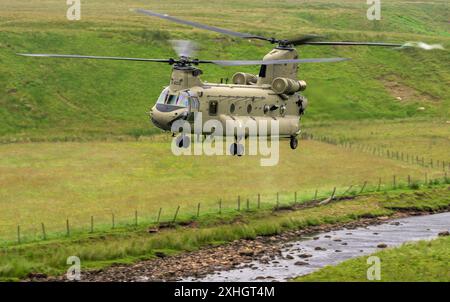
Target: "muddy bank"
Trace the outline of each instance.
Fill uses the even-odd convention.
[[[264,237],[260,236],[253,240],[238,240],[224,245],[213,247],[207,247],[197,251],[184,253],[173,256],[168,256],[162,253],[157,254],[158,258],[139,262],[132,265],[116,265],[100,270],[82,272],[82,281],[96,282],[119,281],[126,281],[130,282],[137,281],[165,281],[198,280],[213,274],[220,275],[220,272],[229,271],[244,267],[252,269],[253,263],[272,263],[287,256],[282,254],[282,250],[293,241],[306,236],[343,229],[349,230],[387,223],[390,219],[429,214],[421,212],[402,212],[389,217],[365,218],[352,222],[308,227],[300,230],[288,231],[278,235]],[[65,276],[53,277],[35,275],[30,277],[27,281],[66,281]],[[300,255],[298,265],[309,256],[305,255],[303,259]],[[382,238],[379,243],[382,244]]]

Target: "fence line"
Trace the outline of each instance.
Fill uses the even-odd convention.
[[[245,211],[252,211],[252,207],[258,209],[270,209],[275,211],[279,210],[286,209],[286,206],[293,207],[310,203],[314,205],[317,201],[319,205],[326,204],[333,200],[379,191],[383,188],[384,190],[395,189],[406,187],[414,189],[418,188],[421,184],[426,185],[430,185],[442,183],[450,183],[447,172],[444,172],[442,178],[430,179],[427,173],[424,173],[423,178],[414,180],[410,175],[400,178],[396,175],[392,175],[392,181],[382,184],[382,178],[380,177],[372,183],[366,180],[360,185],[351,184],[350,186],[341,188],[342,193],[339,194],[336,186],[329,191],[325,192],[319,192],[319,189],[314,189],[313,198],[308,198],[306,193],[300,194],[296,191],[290,192],[285,192],[281,200],[279,191],[273,194],[269,202],[264,202],[264,208],[263,205],[261,192],[254,196],[256,203],[251,202],[252,198],[246,197]],[[190,216],[185,213],[188,221],[201,218],[202,214],[217,214],[222,215],[224,210],[235,215],[241,215],[241,201],[242,195],[237,195],[237,208],[231,204],[228,208],[224,208],[223,198],[219,198],[219,206],[214,211],[214,207],[205,207],[205,211],[201,204],[197,202],[197,207],[191,212]],[[174,213],[172,218],[165,223],[161,222],[163,207],[159,208],[156,221],[154,219],[142,219],[138,220],[138,211],[134,210],[134,219],[124,225],[138,227],[140,221],[150,227],[155,224],[157,229],[162,225],[174,225],[181,220],[177,220],[182,206],[178,205]],[[35,236],[34,240],[28,240],[24,233],[23,226],[17,225],[16,243],[21,244],[27,241],[47,240],[49,237],[45,224],[41,222],[41,229],[42,235]],[[94,215],[91,215],[89,233],[93,233],[97,230],[102,230],[99,227],[95,228],[95,224]],[[66,218],[66,236],[69,237],[73,235],[69,218]],[[111,229],[116,229],[116,215],[112,213],[112,220]],[[299,196],[305,196],[303,201]],[[84,228],[74,228],[79,231]]]
[[[427,158],[418,155],[390,149],[379,146],[375,146],[353,143],[345,140],[333,138],[326,136],[317,136],[310,133],[305,133],[305,131],[302,135],[302,139],[315,140],[329,144],[339,146],[344,148],[351,149],[366,153],[369,153],[373,155],[387,158],[404,162],[411,164],[415,164],[424,167],[429,168],[436,169],[440,171],[450,171],[450,161],[438,160],[431,158]]]

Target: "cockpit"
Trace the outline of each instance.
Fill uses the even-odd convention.
[[[151,120],[156,126],[164,130],[170,130],[173,123],[178,120],[188,120],[189,122],[193,121],[195,112],[198,112],[200,103],[197,95],[189,90],[180,91],[174,93],[170,91],[169,87],[166,87],[160,95],[154,107],[150,110]]]
[[[176,106],[181,107],[189,107],[190,103],[189,101],[191,97],[191,95],[187,92],[183,91],[175,94],[171,94],[168,87],[162,91],[157,101],[157,104],[163,104]]]

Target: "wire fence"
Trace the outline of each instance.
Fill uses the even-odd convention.
[[[402,151],[394,150],[386,148],[380,146],[376,146],[353,143],[345,140],[342,140],[325,136],[314,135],[310,133],[302,133],[302,139],[315,140],[349,149],[355,150],[377,156],[384,157],[389,159],[401,161],[407,163],[421,166],[427,168],[436,169],[440,171],[450,171],[450,161],[442,160],[438,160],[431,158],[427,158],[423,156]]]
[[[202,220],[224,218],[224,217],[233,218],[245,213],[261,211],[278,211],[307,206],[319,206],[335,200],[371,193],[401,189],[418,189],[422,186],[430,186],[450,183],[447,172],[442,172],[438,177],[430,178],[426,172],[420,179],[409,175],[404,176],[392,175],[392,179],[380,178],[358,184],[353,184],[343,187],[335,187],[327,189],[319,189],[304,191],[278,192],[271,194],[264,194],[258,193],[252,196],[243,196],[239,195],[234,199],[219,198],[216,203],[197,203],[196,206],[180,204],[172,208],[165,208],[161,207],[153,213],[144,213],[134,210],[126,217],[120,217],[112,211],[109,223],[104,219],[99,219],[94,215],[89,216],[89,223],[81,225],[68,218],[62,221],[58,231],[49,231],[45,223],[34,224],[33,231],[26,231],[21,225],[17,225],[15,236],[9,236],[0,240],[3,246],[8,246],[33,242],[105,233],[112,233],[116,231],[147,229],[148,233],[156,233],[162,228],[194,225]]]

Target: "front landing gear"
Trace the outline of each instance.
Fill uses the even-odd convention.
[[[241,144],[237,143],[233,143],[230,147],[230,151],[231,155],[235,156],[236,155],[240,157],[241,156],[244,154],[244,146]]]
[[[291,136],[290,141],[290,145],[291,149],[295,150],[296,148],[297,150],[298,145],[298,141],[297,137],[293,136]]]

